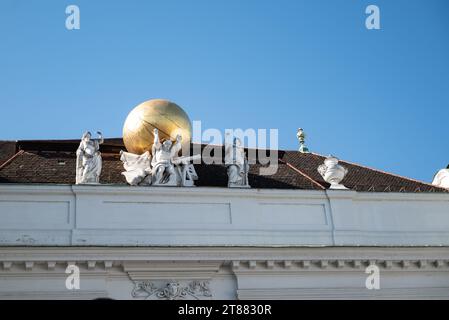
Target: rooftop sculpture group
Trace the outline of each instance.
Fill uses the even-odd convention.
[[[153,99],[141,103],[131,111],[126,119],[123,130],[123,140],[128,152],[120,151],[120,158],[125,170],[122,174],[129,185],[176,186],[194,186],[194,181],[199,178],[191,161],[201,159],[201,155],[187,156],[178,156],[183,148],[182,143],[186,146],[190,145],[192,131],[189,117],[181,107],[170,101],[163,99]],[[99,147],[103,140],[100,132],[98,140],[92,140],[90,132],[85,132],[77,152],[76,183],[80,184],[99,183],[102,166],[102,160]],[[225,144],[225,163],[228,175],[228,187],[249,187],[248,178],[249,165],[241,141],[237,138],[231,143]],[[155,129],[149,135],[148,132],[151,127]],[[170,139],[177,133],[175,140]]]
[[[147,151],[140,155],[122,151],[120,153],[120,159],[122,162],[125,170],[122,174],[129,185],[178,186],[194,186],[194,181],[199,178],[191,161],[201,158],[201,155],[187,156],[178,156],[181,149],[182,136],[178,134],[174,143],[170,139],[160,142],[158,129],[154,129],[153,133],[155,138],[151,149],[151,153]],[[103,142],[102,134],[98,131],[99,139],[92,139],[90,132],[86,132],[83,136],[79,147],[77,151],[76,180],[76,184],[98,184],[102,168],[102,161],[101,154],[99,150],[100,146]],[[228,187],[249,188],[248,176],[249,166],[244,149],[239,138],[235,138],[232,143],[225,144],[225,164],[227,168],[228,180]]]
[[[194,181],[199,178],[191,161],[199,159],[201,155],[189,156],[178,156],[181,149],[182,136],[178,134],[174,142],[169,139],[160,142],[158,128],[153,129],[154,141],[151,148],[151,154],[148,150],[141,155],[123,151],[119,154],[125,170],[122,174],[130,185],[151,186],[176,186],[181,187],[194,186]],[[99,136],[98,139],[92,139],[90,131],[83,134],[77,153],[76,166],[76,184],[98,184],[102,168],[102,159],[99,149],[104,140],[101,133],[97,132]],[[244,148],[239,138],[233,138],[231,143],[228,138],[225,144],[225,164],[227,171],[229,188],[250,188],[248,177],[249,165]],[[349,171],[339,164],[337,158],[330,156],[325,159],[324,163],[317,168],[324,180],[330,184],[330,189],[347,189],[341,182]],[[448,169],[441,171],[435,179],[446,180]]]
[[[190,162],[201,156],[178,157],[181,146],[182,139],[181,135],[177,135],[175,143],[168,139],[161,143],[159,136],[158,129],[154,129],[154,141],[151,154],[147,151],[141,155],[137,155],[132,153],[121,151],[121,160],[126,171],[122,173],[125,177],[127,182],[131,185],[177,186],[194,186],[194,180],[198,179],[194,166]]]

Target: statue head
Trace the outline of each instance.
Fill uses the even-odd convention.
[[[175,297],[177,295],[179,288],[179,284],[175,282],[171,282],[173,283],[168,283],[167,286],[168,292],[170,297]]]
[[[234,143],[236,147],[240,147],[241,145],[241,140],[240,139],[236,137],[235,139],[234,137]]]
[[[162,143],[162,149],[167,152],[170,151],[172,145],[172,141],[168,139],[166,140]]]
[[[84,141],[88,141],[86,142],[90,141],[91,137],[91,133],[88,131],[87,131],[83,134],[82,139]]]

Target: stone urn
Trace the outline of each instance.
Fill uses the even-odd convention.
[[[321,175],[325,181],[331,184],[330,189],[340,189],[344,190],[349,189],[340,183],[346,175],[348,171],[347,169],[339,164],[339,160],[336,157],[330,156],[325,159],[324,163],[318,167],[318,171]]]

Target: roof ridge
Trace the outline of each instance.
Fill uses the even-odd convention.
[[[342,162],[356,166],[375,171],[381,173],[397,177],[403,179],[415,182],[415,183],[419,183],[432,187],[441,188],[430,183],[422,181],[416,179],[403,176],[393,173],[374,168],[363,165],[356,163],[350,162],[352,161],[343,160],[339,159],[340,162]],[[316,153],[313,152],[312,154],[323,157],[327,157],[326,156]]]
[[[300,174],[309,180],[314,184],[315,184],[320,188],[324,190],[326,190],[326,188],[322,185],[306,174],[299,169],[294,166],[288,162],[281,159],[278,160],[278,161],[287,165],[287,167],[288,167],[294,171]]]
[[[17,152],[12,156],[0,165],[0,170],[4,168],[5,166],[11,162],[18,156],[24,153],[26,151],[22,150],[20,150]]]

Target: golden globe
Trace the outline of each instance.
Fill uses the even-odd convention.
[[[183,149],[190,145],[192,134],[192,129],[190,120],[186,112],[178,105],[170,101],[163,99],[153,99],[144,102],[135,107],[128,115],[125,121],[123,129],[123,140],[127,151],[136,154],[141,154],[146,151],[150,151],[154,140],[154,128],[158,129],[161,141],[167,139],[175,140],[178,133],[182,136]]]

